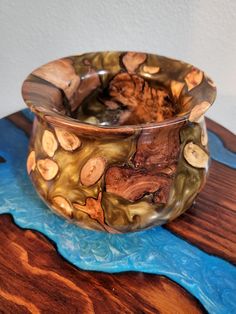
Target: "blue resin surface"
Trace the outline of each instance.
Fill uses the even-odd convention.
[[[165,275],[181,285],[196,297],[210,313],[236,313],[236,267],[221,259],[210,255],[174,235],[162,227],[158,227],[141,232],[119,235],[108,234],[99,232],[85,230],[69,223],[52,213],[37,196],[26,173],[25,165],[28,146],[28,139],[22,131],[5,119],[1,119],[0,124],[0,155],[7,161],[0,164],[0,213],[11,213],[16,224],[23,228],[29,228],[39,231],[55,242],[61,255],[74,265],[83,269],[107,272],[136,271]],[[209,131],[212,158],[236,169],[236,155],[226,149],[219,138]]]

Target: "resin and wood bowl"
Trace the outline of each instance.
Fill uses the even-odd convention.
[[[96,52],[63,58],[44,65],[32,72],[23,83],[22,91],[24,100],[35,115],[27,162],[27,171],[39,195],[52,210],[84,228],[115,233],[135,231],[162,224],[174,219],[190,207],[205,183],[209,165],[209,157],[208,142],[204,114],[215,100],[216,88],[212,80],[202,71],[187,63],[157,55],[137,52]]]

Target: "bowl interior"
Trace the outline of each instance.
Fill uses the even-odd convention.
[[[107,127],[111,126],[152,124],[156,124],[175,120],[181,118],[186,119],[192,108],[202,102],[213,103],[216,95],[216,89],[212,80],[202,71],[191,65],[184,62],[157,55],[139,52],[96,52],[68,57],[53,61],[40,67],[32,72],[25,81],[22,88],[23,97],[28,106],[34,111],[62,117],[66,119]]]

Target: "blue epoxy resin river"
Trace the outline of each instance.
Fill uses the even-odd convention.
[[[119,235],[109,234],[82,229],[65,221],[51,212],[37,196],[27,175],[25,166],[28,143],[28,139],[23,132],[5,119],[1,119],[0,124],[0,155],[7,161],[0,164],[0,213],[11,213],[17,225],[23,228],[30,228],[41,232],[56,243],[58,250],[63,257],[73,264],[83,269],[107,272],[138,271],[164,275],[181,285],[197,298],[210,313],[236,313],[236,267],[224,260],[206,253],[194,246],[174,235],[162,227],[157,227],[141,232]],[[211,154],[212,158],[228,166],[236,168],[236,155],[225,148],[219,138],[213,133],[209,132]],[[28,111],[23,112],[29,115]]]

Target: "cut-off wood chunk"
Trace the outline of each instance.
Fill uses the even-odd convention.
[[[145,66],[147,65],[143,66],[143,71],[148,74],[156,74],[160,71],[160,67],[154,66]]]
[[[100,179],[104,172],[106,163],[105,159],[103,157],[97,156],[99,157],[95,157],[88,160],[83,167],[80,174],[80,180],[82,184],[86,186],[90,186],[94,184]]]
[[[62,215],[66,217],[72,218],[73,216],[73,210],[69,203],[64,197],[60,196],[54,196],[52,200],[52,206],[55,211]]]
[[[106,184],[106,191],[120,196],[131,201],[135,201],[142,198],[145,194],[150,193],[158,192],[157,194],[160,196],[158,200],[159,203],[165,203],[167,200],[169,192],[169,187],[171,183],[171,179],[164,175],[165,176],[161,175],[166,173],[164,171],[162,174],[156,175],[149,173],[143,173],[142,170],[121,167],[117,166],[112,166],[114,167],[109,168],[106,174],[105,180]],[[161,196],[160,194],[161,190],[163,192]]]
[[[77,203],[73,203],[73,206],[77,209],[82,211],[88,214],[92,219],[96,219],[98,221],[102,224],[104,224],[104,215],[103,210],[101,204],[102,193],[100,192],[98,196],[98,199],[95,199],[90,197],[86,199],[86,203],[85,205],[81,205]]]
[[[191,122],[197,122],[205,113],[209,108],[212,105],[209,102],[205,101],[204,101],[199,104],[193,107],[193,108],[190,113],[189,120]]]
[[[203,146],[206,146],[208,143],[208,137],[207,130],[206,129],[202,129],[201,134],[201,142]]]
[[[172,81],[171,82],[171,91],[174,98],[177,99],[179,98],[181,91],[182,91],[185,84],[183,82],[179,82],[174,80]]]
[[[128,72],[132,73],[135,72],[140,65],[146,60],[147,56],[146,54],[137,52],[127,52],[123,57],[122,61]]]
[[[53,157],[58,147],[58,144],[56,139],[54,135],[51,131],[45,130],[42,137],[42,145],[43,149],[45,152],[49,157]]]
[[[46,158],[47,159],[42,159],[37,161],[37,168],[44,179],[48,181],[54,179],[57,174],[59,170],[59,168],[56,162],[50,159]]]
[[[36,158],[35,151],[31,151],[29,155],[28,154],[27,163],[27,173],[30,174],[32,170],[33,171],[34,171],[36,167]]]
[[[190,142],[184,146],[184,157],[188,163],[192,166],[196,168],[206,168],[209,160],[209,156],[208,155],[201,147],[197,145],[192,142]]]
[[[196,87],[197,86],[202,82],[203,78],[203,72],[198,69],[194,68],[186,75],[185,79],[186,85],[187,83],[188,91],[189,91]]]
[[[60,128],[55,128],[56,135],[59,142],[62,148],[67,151],[73,151],[77,149],[77,148],[81,146],[81,142],[79,138],[74,134]]]

